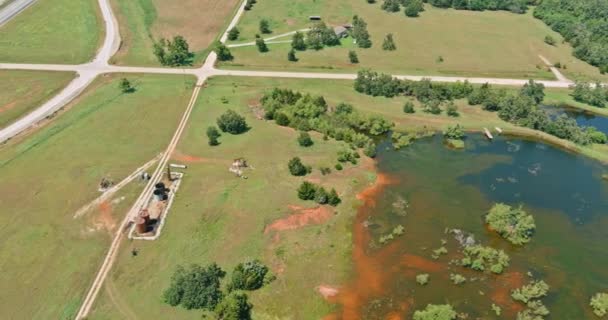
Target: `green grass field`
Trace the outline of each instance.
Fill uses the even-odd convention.
[[[154,76],[128,75],[138,89],[132,94],[121,94],[118,88],[118,79],[124,75],[101,76],[75,103],[49,123],[26,136],[15,139],[0,147],[0,202],[2,231],[0,235],[0,284],[3,289],[0,295],[0,319],[72,319],[101,262],[111,240],[111,235],[142,186],[138,183],[129,186],[116,198],[127,197],[122,202],[94,209],[81,218],[74,219],[74,212],[100,195],[96,188],[102,177],[108,176],[117,182],[164,150],[191,95],[194,79],[180,76]]]
[[[0,28],[0,62],[29,63],[50,63],[73,64],[87,62],[93,58],[99,45],[103,38],[103,26],[96,0],[40,0]]]
[[[153,43],[162,37],[171,38],[176,35],[181,35],[185,37],[195,55],[194,64],[200,64],[209,52],[208,48],[228,23],[237,5],[241,1],[235,0],[222,1],[202,0],[189,0],[177,2],[169,0],[111,0],[112,6],[119,22],[122,41],[122,46],[113,58],[112,62],[119,65],[131,65],[154,66],[160,65],[153,53]]]
[[[75,75],[68,72],[49,72],[27,71],[0,71],[0,128],[3,128],[39,106],[57,93],[71,81]]]
[[[533,18],[531,13],[520,15],[504,12],[476,12],[438,9],[428,5],[419,18],[406,18],[403,12],[390,14],[380,9],[381,0],[374,4],[369,4],[364,1],[337,1],[319,0],[312,3],[303,0],[295,1],[274,0],[257,2],[253,9],[245,14],[239,25],[242,37],[239,41],[251,41],[258,30],[259,21],[263,18],[270,20],[273,32],[270,36],[309,27],[308,15],[322,15],[327,25],[339,25],[350,21],[353,14],[357,14],[366,20],[373,44],[371,49],[357,49],[350,38],[342,40],[342,46],[313,51],[297,52],[298,62],[290,62],[286,59],[290,44],[272,44],[268,53],[258,53],[256,47],[233,48],[234,61],[221,64],[225,67],[284,70],[314,70],[332,72],[354,72],[361,68],[370,68],[384,72],[407,74],[552,79],[552,75],[538,56],[543,55],[553,63],[558,62],[566,65],[565,74],[572,78],[608,78],[600,75],[597,69],[573,57],[570,46],[561,43],[561,37],[541,22]],[[382,51],[382,42],[387,33],[393,33],[397,51]],[[352,65],[348,59],[348,52],[351,48],[357,52],[360,63]],[[542,41],[547,34],[559,40],[557,46],[549,46]],[[440,55],[444,62],[437,62]]]
[[[162,302],[162,291],[168,286],[171,275],[177,265],[218,263],[229,272],[236,263],[249,259],[260,258],[278,274],[278,279],[270,285],[250,294],[254,307],[254,319],[319,319],[333,309],[316,291],[318,285],[340,285],[349,274],[351,241],[350,230],[356,204],[355,193],[374,178],[372,167],[365,162],[341,172],[334,170],[329,176],[322,176],[317,169],[321,166],[334,166],[338,142],[324,140],[314,134],[315,145],[307,150],[296,145],[296,133],[292,129],[279,127],[275,123],[256,119],[252,108],[264,92],[274,87],[292,88],[302,92],[324,95],[330,105],[348,101],[362,112],[380,114],[396,122],[398,130],[416,130],[425,125],[429,128],[440,130],[451,124],[460,123],[469,129],[498,126],[514,132],[518,130],[531,136],[537,134],[525,129],[519,129],[498,119],[495,114],[459,103],[461,116],[457,118],[425,114],[419,110],[413,115],[403,115],[402,108],[406,98],[389,99],[362,95],[353,91],[351,81],[242,78],[218,77],[210,80],[200,96],[187,129],[174,156],[174,161],[187,164],[186,174],[162,235],[158,241],[124,242],[123,248],[90,318],[95,320],[133,318],[200,319],[201,311],[170,307]],[[287,171],[286,163],[292,156],[298,156],[313,167],[313,175],[306,178],[338,190],[346,202],[337,207],[337,214],[322,225],[312,225],[279,233],[278,240],[273,233],[264,234],[265,226],[290,214],[289,205],[312,207],[312,203],[297,200],[295,190],[303,178],[291,177]],[[246,116],[252,130],[237,136],[223,134],[217,147],[208,147],[205,131],[226,109],[233,109]],[[254,169],[246,172],[247,180],[237,178],[227,170],[233,158],[245,157]],[[138,257],[132,257],[131,249],[139,249]]]

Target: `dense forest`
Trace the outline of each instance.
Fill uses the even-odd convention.
[[[552,28],[563,36],[574,48],[574,56],[600,68],[601,73],[608,73],[608,1],[604,0],[543,0],[534,11],[534,16],[542,20]]]

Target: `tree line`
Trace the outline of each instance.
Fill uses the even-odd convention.
[[[478,87],[473,87],[469,82],[443,83],[434,83],[427,79],[423,79],[419,81],[401,80],[386,74],[381,74],[368,70],[360,70],[354,83],[354,89],[359,92],[374,96],[392,97],[401,95],[414,97],[424,104],[439,105],[441,102],[467,98],[469,105],[480,105],[484,110],[496,112],[502,120],[521,126],[545,132],[554,136],[574,142],[581,145],[588,145],[594,143],[605,144],[608,140],[605,134],[592,127],[580,127],[575,120],[565,115],[553,118],[538,106],[544,100],[544,85],[531,80],[516,93],[510,93],[504,88],[494,89],[488,83]]]

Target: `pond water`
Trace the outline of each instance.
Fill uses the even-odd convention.
[[[491,142],[476,136],[469,136],[465,150],[458,151],[445,148],[441,137],[428,138],[400,151],[392,151],[387,144],[382,145],[378,157],[378,184],[359,195],[365,204],[360,208],[353,229],[353,279],[343,286],[334,301],[342,306],[332,318],[349,319],[410,319],[413,312],[429,304],[451,303],[458,312],[468,313],[468,319],[512,319],[524,306],[511,299],[510,292],[531,280],[529,273],[552,286],[549,295],[543,299],[551,313],[550,319],[590,319],[594,318],[588,306],[590,296],[608,287],[608,183],[600,178],[605,167],[584,157],[562,151],[541,143],[500,137]],[[532,241],[523,247],[515,247],[484,227],[483,216],[496,201],[521,206],[535,217],[537,229]],[[511,258],[510,266],[499,276],[470,270],[449,262],[461,257],[460,245],[447,230],[456,228],[473,234],[477,242],[507,251]],[[399,225],[404,227],[404,234],[382,245],[378,240]],[[458,286],[449,281],[450,272],[466,276],[467,282]],[[425,287],[415,283],[415,276],[421,273],[430,273],[430,281]],[[442,246],[442,239],[449,253],[432,259],[432,250]],[[492,302],[503,308],[502,317],[497,317],[491,310]]]
[[[557,116],[561,114],[565,114],[572,118],[576,120],[577,124],[581,126],[592,126],[604,133],[608,134],[608,117],[603,116],[599,115],[586,111],[572,107],[564,106],[543,106],[542,108],[548,112],[552,116]]]

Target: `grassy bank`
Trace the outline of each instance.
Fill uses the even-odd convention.
[[[3,289],[0,295],[0,317],[4,319],[72,319],[92,279],[111,240],[111,234],[141,186],[135,185],[128,188],[112,202],[96,208],[79,219],[72,217],[78,209],[98,196],[98,184],[103,177],[109,177],[117,182],[154,157],[165,148],[189,99],[194,79],[177,76],[152,76],[128,75],[138,88],[136,92],[122,95],[117,87],[120,74],[98,78],[86,92],[51,122],[27,136],[16,139],[0,147],[0,199],[2,232],[0,236],[0,284]]]
[[[3,128],[39,106],[59,92],[64,87],[74,78],[74,74],[67,72],[11,71],[0,71],[0,128]]]
[[[111,3],[119,22],[122,41],[121,48],[112,59],[113,63],[120,65],[131,65],[154,66],[160,65],[153,53],[153,43],[162,37],[169,38],[180,34],[188,41],[190,48],[195,54],[195,64],[200,64],[208,52],[208,48],[213,42],[233,13],[240,0],[219,1],[205,0],[190,0],[177,2],[169,0],[139,0],[135,1],[119,0],[112,0]]]
[[[504,12],[476,12],[439,9],[428,5],[419,18],[406,18],[403,12],[388,13],[380,9],[381,1],[371,5],[363,1],[337,1],[319,0],[312,4],[308,1],[271,0],[257,2],[251,11],[246,12],[239,26],[242,36],[238,41],[252,40],[258,31],[259,21],[263,18],[269,20],[273,32],[270,36],[309,27],[308,15],[320,15],[328,25],[337,25],[349,22],[355,13],[367,21],[373,45],[370,49],[357,49],[350,38],[342,40],[342,46],[296,53],[299,61],[294,63],[287,60],[288,44],[269,45],[271,51],[264,54],[258,53],[256,47],[244,47],[231,49],[235,58],[231,63],[222,63],[227,67],[245,67],[254,69],[297,70],[318,70],[332,72],[354,72],[360,68],[370,68],[389,73],[516,78],[554,79],[552,75],[538,56],[542,55],[554,63],[559,62],[567,66],[563,73],[573,78],[603,78],[595,68],[573,57],[569,45],[561,43],[561,37],[529,13],[521,15]],[[387,33],[393,33],[397,51],[382,51],[382,42]],[[349,64],[348,50],[356,50],[360,64]],[[558,40],[558,44],[554,46],[547,45],[543,40],[547,34]]]
[[[79,1],[67,0],[40,0],[0,28],[0,61],[4,62],[27,63],[52,63],[73,64],[86,62],[93,58],[97,49],[103,38],[103,23],[96,0],[83,0]]]

